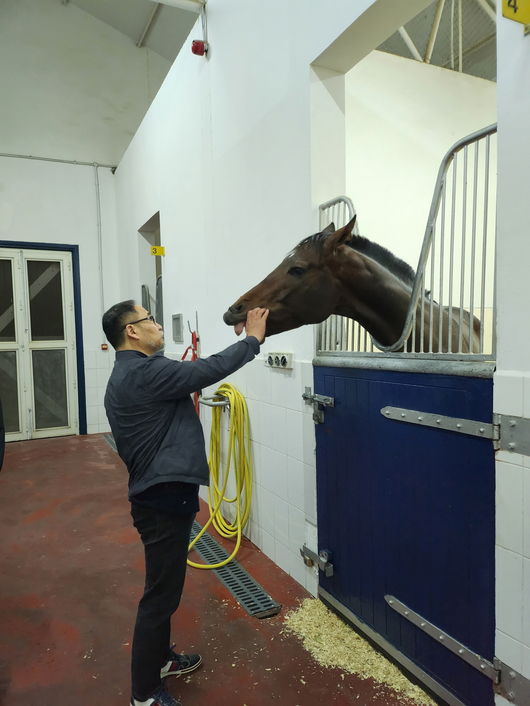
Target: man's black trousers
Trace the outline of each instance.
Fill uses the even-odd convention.
[[[147,700],[160,685],[160,670],[169,660],[168,652],[170,643],[171,617],[179,605],[185,578],[190,533],[195,514],[172,514],[131,503],[131,514],[144,546],[146,571],[146,577],[144,593],[139,603],[132,648],[132,689],[134,699]]]

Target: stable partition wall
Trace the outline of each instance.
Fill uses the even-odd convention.
[[[528,305],[530,298],[528,271],[530,256],[528,201],[528,185],[530,178],[530,144],[527,138],[530,115],[530,36],[525,36],[523,26],[501,16],[498,2],[498,130],[499,150],[497,227],[497,368],[494,380],[494,412],[530,419],[530,330],[528,324]],[[497,483],[496,656],[518,674],[514,690],[522,696],[514,701],[521,705],[529,701],[530,687],[530,456],[504,451],[497,453]],[[496,704],[506,706],[507,700],[498,695]]]

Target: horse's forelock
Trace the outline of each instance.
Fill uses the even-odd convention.
[[[308,247],[316,248],[320,251],[322,249],[324,242],[329,235],[326,233],[319,232],[307,237],[301,241],[298,245],[296,249]]]

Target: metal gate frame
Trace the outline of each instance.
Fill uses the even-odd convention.
[[[352,356],[367,355],[388,355],[411,358],[478,361],[495,359],[495,298],[494,266],[490,264],[493,280],[490,284],[493,292],[491,352],[485,352],[484,327],[485,297],[487,270],[488,207],[491,187],[489,179],[491,138],[497,131],[497,125],[493,124],[460,139],[446,153],[439,168],[424,235],[407,315],[400,337],[392,345],[385,346],[377,342],[360,325],[345,317],[333,315],[317,327],[316,356],[332,356],[336,354]],[[474,312],[475,276],[479,284],[481,331],[479,353],[463,352],[461,336],[458,351],[443,353],[432,349],[432,326],[430,333],[430,350],[423,350],[423,336],[419,353],[414,352],[418,305],[422,314],[421,329],[423,334],[423,313],[429,305],[431,321],[434,303],[433,297],[427,305],[423,295],[427,276],[432,288],[438,276],[440,300],[444,298],[445,210],[448,187],[450,191],[448,222],[449,242],[448,301],[449,314],[457,313],[461,331],[464,326],[464,288],[467,284],[470,300],[469,309]],[[319,205],[320,229],[332,221],[338,226],[344,226],[356,213],[352,200],[345,196],[341,196]],[[456,257],[455,233],[457,204],[460,209],[458,215],[462,220],[462,236],[459,271],[460,302],[453,305],[453,294]],[[483,207],[482,238],[478,254],[477,234],[478,186],[482,178]],[[463,152],[463,164],[461,169],[462,193],[457,193],[457,157]],[[437,220],[440,214],[439,236],[440,262],[435,264],[435,244]],[[483,173],[479,169],[479,149],[484,142]],[[469,149],[473,147],[473,170],[468,168]],[[471,234],[469,247],[466,242],[469,217]],[[480,271],[476,274],[475,260],[480,256]],[[466,274],[466,252],[470,261],[469,275]],[[471,191],[471,208],[467,208],[468,191]],[[358,218],[353,231],[358,235]],[[357,337],[357,351],[355,347],[355,333]],[[452,168],[450,185],[449,169]],[[407,341],[411,350],[407,351]],[[450,320],[449,333],[452,325]]]

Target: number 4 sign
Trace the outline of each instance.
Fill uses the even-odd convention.
[[[530,0],[502,0],[502,13],[504,17],[514,20],[523,24],[530,24]]]

